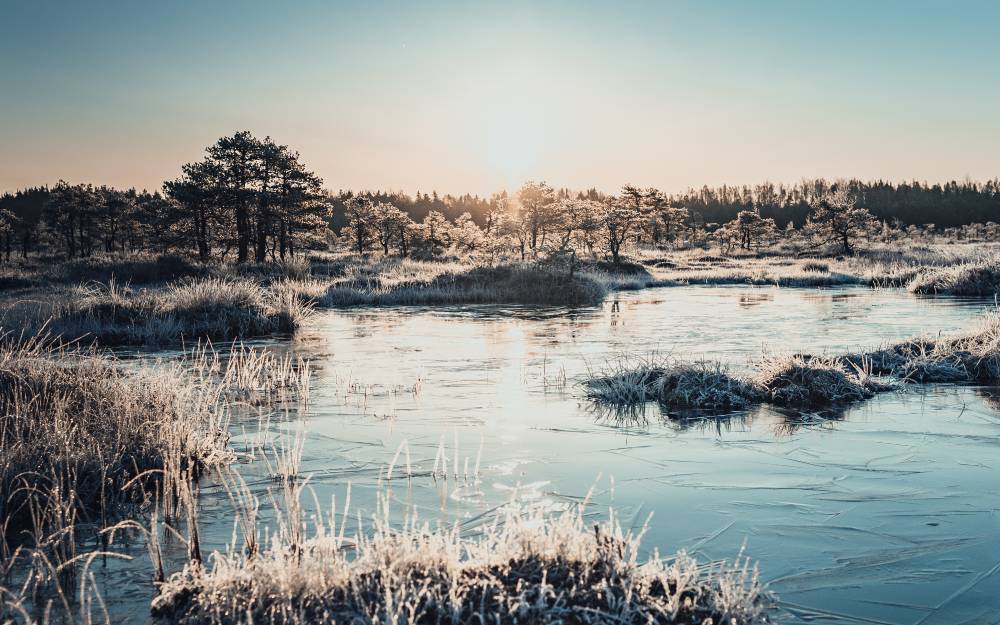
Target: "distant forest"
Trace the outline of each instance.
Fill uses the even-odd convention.
[[[977,223],[1000,222],[1000,179],[978,182],[968,181],[931,184],[918,182],[894,183],[879,181],[831,181],[817,179],[791,184],[764,183],[752,186],[705,187],[663,197],[667,206],[686,209],[691,221],[709,229],[737,218],[742,211],[753,211],[763,218],[771,218],[779,229],[791,223],[798,229],[804,225],[816,201],[836,187],[848,191],[859,207],[867,208],[876,219],[897,226],[917,225],[942,229]],[[434,211],[455,222],[466,212],[478,226],[486,224],[491,213],[508,205],[507,193],[499,193],[488,199],[473,195],[439,195],[436,191],[418,192],[412,196],[402,192],[367,191],[362,193],[320,191],[317,180],[305,171],[306,188],[296,206],[306,207],[297,213],[286,211],[294,220],[274,210],[273,223],[268,225],[269,239],[261,240],[259,248],[272,239],[281,242],[283,258],[285,223],[296,224],[299,232],[305,232],[310,219],[323,219],[337,232],[344,230],[348,220],[347,205],[353,197],[362,196],[376,203],[390,203],[418,223]],[[47,211],[65,183],[51,187],[31,188],[0,196],[0,219],[9,225],[0,229],[0,253],[24,255],[42,250],[45,243],[43,224]],[[156,230],[156,224],[171,212],[167,197],[181,197],[177,190],[182,181],[167,182],[163,192],[90,188],[92,193],[117,194],[128,201],[131,222]],[[577,191],[554,189],[555,199],[605,200],[607,196],[595,190]],[[107,243],[108,251],[124,248],[124,237],[140,236],[119,228],[120,248]],[[318,196],[327,209],[320,211],[309,208]],[[293,156],[289,155],[292,171],[301,171]],[[195,165],[191,163],[185,173],[190,178]],[[252,223],[245,238],[249,239],[255,229]],[[205,201],[221,201],[218,196]],[[157,236],[147,232],[141,237]]]
[[[811,209],[810,203],[827,193],[835,185],[846,189],[855,199],[857,205],[868,209],[877,219],[903,225],[933,225],[938,228],[956,227],[969,224],[1000,221],[1000,178],[983,182],[965,181],[940,184],[915,182],[894,183],[882,181],[869,182],[855,179],[846,182],[821,179],[808,180],[793,184],[775,184],[767,182],[752,186],[738,186],[704,187],[666,196],[669,205],[689,210],[690,215],[700,215],[705,223],[724,223],[735,219],[740,211],[757,210],[763,218],[773,218],[778,227],[785,228],[790,221],[797,229],[803,226]],[[496,207],[498,197],[507,198],[505,193],[488,200],[472,195],[457,196],[420,193],[412,197],[402,192],[365,193],[374,200],[392,203],[418,222],[434,209],[452,220],[468,211],[478,225],[483,225],[490,211]],[[557,198],[604,200],[606,195],[595,190],[576,192],[564,188],[557,190]],[[340,191],[341,205],[335,207],[332,225],[339,230],[346,222],[342,199],[353,196],[352,192]]]

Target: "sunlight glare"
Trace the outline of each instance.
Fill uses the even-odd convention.
[[[495,101],[484,110],[483,122],[485,127],[485,158],[488,166],[504,178],[506,183],[512,188],[532,175],[540,159],[545,139],[544,110],[538,103],[525,96],[512,94]]]

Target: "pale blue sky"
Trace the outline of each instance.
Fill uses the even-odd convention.
[[[412,2],[0,2],[0,191],[62,179],[155,188],[218,137],[244,128],[289,145],[332,187],[487,193],[536,177],[559,186],[613,190],[625,182],[674,190],[707,184],[791,181],[810,176],[940,180],[1000,176],[1000,2]]]

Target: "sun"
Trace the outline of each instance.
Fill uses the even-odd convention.
[[[546,132],[543,108],[526,96],[513,95],[499,98],[486,107],[483,112],[483,118],[485,134],[485,160],[490,169],[503,178],[507,185],[512,186],[540,173],[536,171],[545,143]]]

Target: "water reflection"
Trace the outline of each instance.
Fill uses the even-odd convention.
[[[610,427],[648,430],[652,427],[659,426],[678,432],[695,431],[702,434],[712,434],[719,436],[728,433],[749,431],[752,427],[772,432],[776,438],[791,436],[802,428],[811,427],[830,427],[846,418],[851,406],[840,406],[817,411],[801,411],[772,406],[759,406],[750,410],[722,413],[711,410],[680,410],[652,402],[636,405],[623,404],[619,405],[590,402],[587,409],[597,424]]]
[[[739,303],[741,307],[748,308],[767,302],[773,301],[773,295],[769,293],[748,293],[740,295]]]

